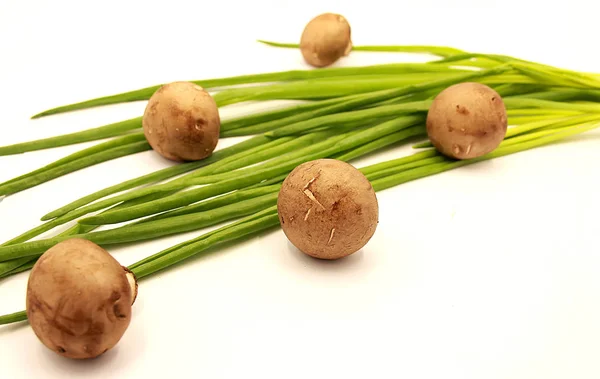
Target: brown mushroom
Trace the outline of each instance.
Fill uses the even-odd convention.
[[[41,256],[32,269],[27,285],[26,311],[29,322],[36,335],[45,346],[62,356],[77,359],[94,358],[114,347],[120,340],[130,324],[132,313],[132,305],[137,294],[137,285],[134,274],[123,267],[105,250],[88,240],[74,238],[62,242],[49,249]]]
[[[378,203],[374,190],[369,181],[361,172],[348,163],[333,159],[320,159],[299,165],[286,177],[279,193],[277,206],[281,226],[289,241],[301,251],[310,256],[323,259],[338,259],[354,253],[366,245],[374,234],[378,223]]]
[[[500,95],[493,89],[483,84],[466,82],[450,86],[436,96],[428,112],[426,124],[428,136],[431,142],[442,154],[457,159],[470,159],[484,155],[496,149],[505,137],[507,129],[507,115],[504,103]]]
[[[312,19],[306,26],[301,36],[300,47],[301,52],[306,62],[311,65],[317,67],[323,67],[331,65],[343,56],[347,56],[350,52],[352,48],[351,33],[351,28],[346,18],[341,15],[332,13],[324,13]]]
[[[176,161],[194,161],[203,159],[211,155],[218,143],[220,131],[220,118],[217,104],[210,94],[201,87],[191,82],[174,82],[162,86],[150,97],[143,116],[142,123],[145,136],[152,148],[165,158]]]

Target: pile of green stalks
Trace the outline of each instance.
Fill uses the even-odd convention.
[[[279,226],[276,202],[282,180],[299,164],[319,158],[333,158],[349,162],[389,147],[422,140],[414,154],[360,168],[377,191],[467,165],[547,145],[596,128],[600,120],[600,75],[567,70],[505,56],[467,53],[454,48],[419,46],[362,46],[354,50],[428,53],[436,57],[429,62],[302,70],[194,81],[213,92],[219,107],[250,101],[296,100],[295,104],[222,121],[221,138],[248,136],[243,141],[217,151],[207,159],[176,165],[105,188],[63,206],[41,217],[42,224],[0,245],[0,279],[31,269],[41,254],[60,241],[75,237],[87,239],[104,247],[152,239],[224,224],[219,228],[145,258],[129,267],[140,280],[226,242],[238,241]],[[433,98],[448,86],[462,82],[480,82],[496,90],[506,103],[510,127],[504,140],[496,150],[482,157],[457,161],[441,155],[426,140],[425,119]],[[0,195],[10,195],[95,164],[150,149],[141,129],[141,117],[77,133],[0,148],[0,156],[98,140],[107,140],[0,185]],[[37,114],[35,118],[93,107],[147,99],[161,86],[155,86],[56,108]],[[25,311],[0,317],[0,325],[26,320]],[[68,223],[74,223],[68,230],[42,240],[35,237]],[[112,229],[95,231],[99,226],[122,224]],[[264,42],[276,46],[297,47],[293,45]]]

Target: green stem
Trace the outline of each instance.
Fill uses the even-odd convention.
[[[453,62],[474,58],[482,58],[504,63],[508,63],[517,70],[537,80],[542,83],[553,84],[559,86],[581,88],[600,88],[600,80],[594,75],[554,67],[524,60],[508,56],[491,54],[467,53],[447,57],[432,63],[437,64],[442,64],[446,65]]]
[[[352,51],[388,52],[417,53],[422,53],[445,57],[446,57],[458,54],[464,54],[464,51],[450,47],[407,45],[372,45],[368,46],[352,46]],[[275,47],[288,48],[299,48],[299,44],[293,43],[284,43],[262,40],[256,40],[260,43]]]
[[[431,150],[423,153],[425,157],[429,154],[434,155],[429,158],[425,158],[417,160],[407,160],[412,156],[401,158],[396,160],[384,162],[383,164],[374,165],[370,167],[366,174],[367,178],[371,181],[401,173],[414,168],[445,162],[456,162],[456,161],[442,155],[435,150]],[[544,130],[533,133],[529,133],[523,129],[522,133],[527,133],[516,138],[512,138],[505,141],[498,147],[501,148],[525,142],[556,133],[556,130]],[[365,170],[360,170],[364,172],[365,174]]]
[[[562,102],[527,98],[525,97],[516,97],[514,98],[510,97],[503,100],[507,108],[540,108],[545,109],[568,110],[583,112],[594,113],[600,112],[600,104],[586,104]]]
[[[85,215],[111,206],[123,202],[127,202],[137,198],[141,203],[149,201],[144,196],[153,196],[153,200],[157,200],[164,197],[170,198],[180,196],[186,196],[190,193],[184,193],[180,195],[175,195],[176,192],[194,184],[194,180],[204,181],[209,183],[227,176],[234,178],[240,173],[228,174],[219,174],[207,177],[200,177],[200,169],[188,175],[164,184],[156,185],[151,187],[139,189],[109,198],[92,204],[77,208],[59,217],[56,222],[58,224],[52,224],[48,226],[52,228],[63,223],[70,221]],[[287,160],[285,157],[272,160],[262,165],[271,167]],[[271,141],[267,137],[261,136],[257,136],[255,140]],[[305,149],[301,149],[285,156],[288,157],[299,152],[304,152]],[[344,138],[344,135],[332,137],[330,141]],[[320,143],[306,149],[312,149],[323,145]],[[251,169],[244,172],[252,172],[256,169]],[[89,217],[85,222],[91,224]],[[76,201],[82,203],[88,199]],[[250,140],[240,143],[253,142]],[[132,204],[122,203],[129,206]],[[210,170],[210,166],[205,166]],[[251,147],[251,144],[246,145]]]
[[[254,132],[259,133],[271,131],[277,128],[284,127],[288,125],[322,116],[336,113],[357,108],[363,105],[366,96],[362,93],[357,95],[351,95],[329,100],[318,101],[322,106],[316,108],[312,107],[309,109],[302,108],[302,111],[289,116],[278,119],[256,124],[245,128],[234,130],[226,134],[231,136],[236,135],[241,132],[245,133]],[[366,104],[369,104],[368,99]]]
[[[555,115],[550,114],[550,115],[527,116],[523,116],[509,117],[508,122],[509,125],[519,125],[531,123],[541,121],[553,121],[561,118],[561,116]]]
[[[350,161],[356,158],[381,149],[412,137],[424,135],[427,132],[423,126],[416,126],[393,133],[382,137],[369,143],[364,144],[358,147],[345,152],[334,157],[336,159],[346,161]]]
[[[15,313],[2,316],[0,316],[0,325],[4,325],[23,321],[26,321],[27,319],[26,311],[20,311],[22,312],[17,312]]]
[[[15,275],[22,272],[28,271],[34,266],[37,259],[38,258],[34,259],[25,258],[23,264],[6,273],[2,274],[0,274],[0,279],[3,279],[10,276]]]
[[[191,257],[209,248],[225,242],[239,239],[276,226],[279,222],[276,207],[264,209],[264,216],[257,218],[250,215],[251,221],[242,220],[210,232],[191,241],[186,242],[145,259],[133,265],[136,276],[143,278]],[[544,145],[596,128],[596,123],[568,129],[543,137],[501,148],[490,154],[473,160],[447,162],[416,168],[393,176],[375,180],[372,185],[377,192],[405,182],[428,176],[465,165],[530,149]],[[26,313],[22,311],[0,317],[0,325],[26,320]],[[369,166],[362,171],[369,171]],[[423,157],[423,153],[418,153]]]
[[[4,278],[21,272],[26,271],[33,267],[38,258],[36,257],[26,257],[24,258],[20,258],[3,262],[0,262],[0,278]],[[58,235],[61,236],[71,236],[79,233],[81,228],[78,224],[77,224]],[[24,242],[27,240],[14,240],[6,243],[0,246],[6,246],[11,243],[15,244]]]
[[[403,172],[412,169],[420,167],[427,166],[437,163],[447,161],[447,158],[440,156],[434,156],[434,157],[422,159],[415,161],[401,164],[397,164],[392,167],[378,171],[376,171],[366,175],[369,181],[373,182],[373,181]]]
[[[137,268],[145,264],[155,260],[181,248],[222,232],[223,230],[227,230],[240,225],[255,221],[273,212],[273,208],[268,208],[259,212],[258,212],[253,215],[247,216],[235,222],[209,232],[205,233],[194,239],[183,242],[154,254],[132,264],[128,268],[135,272],[138,279],[139,279],[148,275],[138,276],[143,273],[137,270]]]
[[[7,155],[19,154],[27,152],[57,147],[98,140],[121,135],[132,130],[141,128],[141,117],[131,119],[79,132],[22,143],[0,147],[0,156]]]
[[[370,175],[374,173],[388,169],[392,167],[422,160],[433,157],[438,155],[437,151],[433,150],[428,150],[393,160],[383,162],[376,164],[371,165],[360,169],[364,175]]]
[[[274,185],[269,185],[239,190],[194,204],[189,205],[170,211],[165,212],[151,217],[140,220],[138,223],[146,223],[152,221],[158,220],[195,213],[203,212],[250,199],[274,193],[279,191],[281,184],[272,184]],[[280,183],[284,178],[279,178]]]
[[[214,98],[219,106],[223,106],[248,101],[285,100],[283,99],[293,100],[322,99],[395,89],[400,87],[405,88],[416,87],[396,96],[418,91],[420,85],[424,83],[430,83],[434,84],[423,89],[424,90],[439,87],[443,88],[449,85],[467,80],[480,81],[490,84],[511,82],[520,83],[535,83],[531,78],[521,75],[504,75],[482,79],[487,76],[491,76],[495,74],[489,72],[497,69],[458,72],[450,74],[446,73],[434,73],[388,76],[378,79],[367,78],[363,79],[334,80],[327,78],[285,83],[279,83],[260,87],[260,91],[255,88],[238,88],[226,90],[215,94]],[[499,72],[501,73],[507,71],[508,67]]]
[[[189,204],[206,198],[249,186],[270,178],[286,173],[298,165],[307,161],[319,158],[327,157],[377,139],[384,135],[390,134],[399,130],[407,128],[423,121],[423,117],[405,117],[383,123],[375,127],[351,134],[331,147],[287,162],[274,167],[259,169],[247,169],[245,174],[238,172],[227,174],[232,179],[225,179],[225,176],[219,176],[217,183],[194,189],[160,199],[160,201],[149,202],[122,210],[111,211],[101,215],[89,217],[80,222],[95,225],[104,224],[112,224],[131,220]],[[187,184],[202,184],[206,182],[213,182],[217,178],[199,178],[198,182],[194,181]]]
[[[150,145],[144,140],[113,148],[84,157],[25,178],[11,183],[0,185],[0,195],[10,195],[49,181],[84,168],[89,167],[104,162],[125,156],[149,150],[151,149]]]
[[[429,176],[463,166],[495,158],[531,149],[561,140],[565,138],[591,130],[600,126],[595,124],[584,125],[559,131],[555,133],[520,143],[514,143],[504,147],[500,147],[491,153],[484,156],[468,160],[451,161],[425,166],[402,172],[398,174],[379,179],[372,182],[373,188],[378,191],[399,185],[406,182]]]
[[[48,170],[74,161],[96,153],[120,146],[135,142],[141,141],[145,139],[143,133],[136,133],[128,135],[122,137],[118,137],[103,143],[90,147],[69,155],[43,167],[7,181],[3,183],[0,183],[0,188],[4,185],[8,184],[33,176],[44,172]]]
[[[291,151],[295,151],[322,141],[334,136],[336,131],[331,131],[326,131],[309,133],[296,138],[286,137],[280,138],[286,142],[261,151],[257,151],[250,155],[245,156],[243,160],[231,160],[228,162],[223,162],[210,173],[216,177],[224,177],[217,174],[225,175],[226,178],[232,175],[233,170],[244,167],[247,167],[260,162],[264,162],[277,157],[280,157]]]
[[[549,119],[536,117],[533,122],[524,123],[518,126],[507,129],[504,142],[514,139],[514,137],[537,130],[562,128],[600,120],[600,114],[583,114],[585,115],[558,118],[560,117],[553,117]],[[413,145],[413,148],[429,148],[433,147],[430,141],[426,141]]]
[[[581,115],[582,112],[575,110],[554,109],[532,108],[517,108],[515,109],[507,109],[507,114],[509,117],[516,116],[562,116]]]
[[[223,159],[264,144],[268,143],[272,140],[264,136],[257,136],[215,152],[209,157],[200,161],[180,164],[115,185],[96,192],[79,199],[49,213],[41,218],[44,220],[48,220],[65,215],[95,201],[119,192],[138,187],[147,184],[158,182],[165,179],[206,166]],[[99,206],[96,204],[91,206],[89,212],[95,211],[128,199],[118,200],[116,202],[114,198]],[[88,213],[82,213],[78,217]]]
[[[243,220],[234,225],[230,225],[168,249],[145,259],[133,265],[135,274],[143,277],[162,270],[203,251],[203,247],[208,247],[223,241],[222,237],[224,232],[234,230],[250,223],[250,222]],[[543,136],[524,136],[519,144],[517,138],[510,142],[510,146],[505,146],[489,156],[483,157],[479,161],[510,154],[546,144],[592,128],[592,126],[583,126],[576,130],[570,129]],[[421,175],[435,173],[443,166],[434,164],[429,166],[423,166],[417,169],[405,172],[405,176],[401,178],[396,176],[396,182],[409,180],[417,178]],[[276,206],[262,211],[274,226],[278,224]],[[378,191],[389,187],[391,182],[374,180],[374,188]],[[457,164],[463,165],[475,163],[475,159],[471,161],[459,161],[443,162],[445,169],[448,164],[458,166]],[[420,161],[413,159],[413,163],[434,162],[431,158]],[[380,165],[366,167],[367,171],[376,172],[375,167]],[[447,159],[443,157],[434,157],[438,159]]]
[[[108,245],[153,239],[159,237],[191,231],[203,228],[258,212],[268,206],[276,204],[278,192],[269,194],[228,205],[208,211],[171,217],[107,230],[69,236],[60,236],[12,245],[0,247],[0,262],[41,255],[45,251],[58,243],[71,238],[83,238],[103,246]]]
[[[201,176],[208,175],[218,172],[223,172],[222,168],[232,164],[237,168],[249,165],[254,161],[257,155],[267,158],[270,155],[265,153],[273,149],[277,149],[284,145],[294,141],[294,137],[285,137],[274,139],[268,138],[267,142],[263,144],[250,148],[233,155],[221,159],[199,170],[193,172],[178,179],[177,181],[180,182]]]
[[[375,119],[383,117],[397,116],[405,114],[424,112],[428,111],[432,101],[421,101],[417,102],[383,106],[375,108],[346,112],[324,116],[293,124],[265,133],[268,137],[280,137],[292,135],[313,130],[325,126],[329,128],[348,123],[368,119]]]
[[[345,99],[336,99],[313,101],[307,103],[299,104],[283,108],[261,112],[256,114],[246,115],[221,122],[221,137],[226,137],[237,130],[246,128],[276,120],[292,116],[316,109],[321,108],[338,103]]]
[[[389,64],[360,67],[328,68],[317,70],[296,70],[259,74],[245,75],[213,79],[191,81],[207,89],[212,89],[236,85],[284,81],[303,80],[322,77],[341,76],[348,76],[360,74],[375,74],[440,71],[449,69],[441,65],[429,65],[425,63],[401,63],[399,64]],[[148,100],[162,84],[113,95],[106,96],[50,109],[35,115],[31,118],[37,118],[50,115],[95,107],[127,102]]]
[[[542,100],[561,101],[588,100],[597,102],[600,101],[600,90],[569,88],[553,88],[548,90],[531,93],[524,95],[517,95],[514,97],[522,97],[533,98]]]
[[[136,267],[132,270],[137,277],[143,278],[155,273],[200,253],[209,248],[228,242],[240,239],[246,236],[277,226],[279,223],[276,207],[274,206],[261,211],[262,217],[225,227],[207,236],[202,236],[195,240],[184,244],[178,248],[171,250],[166,254],[160,254],[147,262]]]

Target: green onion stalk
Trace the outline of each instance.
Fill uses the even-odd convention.
[[[239,118],[223,123],[223,136],[237,136],[271,132],[280,127],[291,124],[296,125],[318,116],[329,115],[346,110],[351,110],[376,103],[379,98],[383,101],[395,98],[389,92],[370,96],[358,96],[350,95],[328,101],[292,106],[282,110],[270,111],[255,115]],[[78,152],[27,174],[0,184],[0,195],[9,195],[32,187],[75,171],[109,160],[150,149],[149,145],[142,145],[143,133],[137,132]],[[0,155],[15,154],[118,136],[141,128],[141,118],[137,118],[80,132],[7,146],[0,147]],[[405,105],[390,105],[365,111],[371,114],[380,113],[377,117],[381,118],[411,111],[409,103]],[[419,86],[404,86],[400,92],[406,94],[419,92]],[[427,88],[435,88],[449,81],[437,79],[427,84]],[[427,103],[413,104],[419,109],[426,111]],[[457,78],[465,79],[464,73]],[[475,76],[490,75],[487,73],[479,74]],[[472,76],[467,72],[467,78]],[[128,141],[132,143],[125,147]]]
[[[598,122],[590,122],[575,126],[545,129],[534,132],[515,133],[515,137],[506,140],[494,151],[484,156],[468,160],[453,160],[442,156],[433,150],[398,159],[361,168],[362,172],[370,179],[375,190],[380,191],[414,180],[426,177],[467,165],[516,153],[547,145],[590,130],[599,126]],[[238,241],[276,227],[279,223],[276,206],[266,199],[276,199],[276,191],[271,195],[264,195],[256,198],[264,201],[264,208],[237,221],[162,251],[128,266],[140,280],[202,253],[206,253],[211,249],[228,242]],[[28,320],[25,311],[0,316],[0,325],[14,323]],[[11,250],[0,248],[0,256],[4,259],[8,256],[18,256],[14,253],[24,249]],[[440,158],[423,165],[414,165],[408,169],[405,165],[432,158]],[[239,206],[230,208],[222,207],[215,210],[225,213]],[[41,242],[35,241],[26,245],[32,246]],[[162,222],[168,222],[171,218],[165,218]],[[174,220],[182,216],[174,216]]]
[[[224,123],[223,133],[233,136],[261,133],[266,133],[267,138],[308,132],[333,120],[338,123],[361,122],[362,117],[370,117],[381,120],[401,114],[427,110],[431,100],[411,101],[411,97],[461,81],[493,76],[508,71],[507,67],[502,66],[477,72],[466,71],[458,74],[429,76],[430,81],[408,84],[395,89],[373,91],[363,94],[351,94],[333,99],[289,107],[287,109],[265,112],[261,114],[238,118]],[[109,160],[151,149],[148,145],[141,142],[143,134],[138,132],[130,136],[125,136],[78,152],[25,175],[0,184],[0,195],[9,195],[46,182],[69,173]],[[62,146],[115,135],[141,127],[141,117],[86,131],[0,148],[0,152],[8,153],[20,153],[50,147],[56,145]],[[154,174],[114,190],[119,191],[154,182]],[[166,170],[157,175],[163,179],[169,176]],[[140,143],[126,145],[128,139],[134,139]],[[175,175],[181,171],[177,168],[169,171]],[[192,169],[196,168],[194,164],[182,166]]]
[[[279,150],[269,152],[265,149],[262,154],[271,154],[267,158],[278,157],[249,168],[207,176],[187,177],[161,185],[150,187],[116,196],[70,211],[7,242],[11,245],[25,241],[56,227],[90,213],[120,204],[118,207],[80,221],[83,224],[99,225],[103,223],[94,218],[108,215],[111,220],[122,216],[120,210],[129,210],[125,217],[132,219],[138,214],[148,212],[158,206],[165,211],[197,202],[215,196],[261,183],[274,177],[285,175],[296,165],[302,162],[319,157],[327,157],[359,146],[365,142],[371,142],[401,130],[407,130],[401,138],[407,138],[418,135],[424,135],[423,116],[410,116],[386,122],[375,126],[335,135],[331,132],[316,132],[297,139],[293,142],[304,142],[305,147],[280,156]],[[207,182],[212,184],[179,193],[173,193],[188,186]],[[124,204],[145,197],[143,202]],[[258,154],[248,157],[250,163],[257,158]],[[243,167],[244,163],[240,158],[238,165]],[[158,195],[150,200],[147,196]],[[318,143],[313,143],[317,140],[323,140]],[[329,134],[333,136],[324,139]],[[398,139],[397,135],[392,138]]]
[[[281,119],[267,121],[268,125],[259,126],[260,130],[266,133],[266,137],[277,137],[307,132],[325,125],[329,128],[338,124],[361,123],[366,116],[375,119],[383,119],[406,113],[410,113],[420,111],[425,112],[428,108],[430,101],[411,102],[400,104],[385,105],[375,108],[358,110],[351,114],[346,113],[339,115],[334,114],[408,95],[412,95],[461,81],[493,75],[507,71],[505,66],[477,72],[469,72],[447,78],[437,79],[423,83],[408,85],[395,89],[371,92],[360,96],[350,95],[339,99],[335,102],[327,102],[324,107],[316,108],[310,107],[308,111],[285,117]],[[27,174],[27,180],[16,184],[11,182],[0,184],[0,194],[11,194],[42,183],[73,171],[110,159],[144,149],[150,148],[140,143],[127,149],[123,145],[118,149],[102,151],[91,154],[88,148],[86,159],[74,159],[73,156],[65,158],[60,164],[56,162],[49,166],[53,167],[38,170],[34,173]],[[75,156],[80,156],[86,152],[79,152]],[[138,181],[130,185],[140,185]],[[240,125],[239,120],[235,120],[236,124]],[[275,112],[281,116],[282,112]],[[143,185],[146,180],[141,180]],[[318,119],[314,117],[325,117]],[[122,190],[120,186],[117,190]]]
[[[294,70],[260,74],[244,75],[225,78],[201,80],[192,80],[192,82],[199,85],[208,90],[223,88],[240,85],[277,82],[300,81],[317,78],[341,76],[395,74],[433,72],[444,70],[454,70],[453,65],[438,64],[434,66],[426,63],[401,63],[397,64],[376,65],[360,67],[326,68],[318,70]],[[36,118],[67,112],[101,106],[128,102],[148,100],[152,95],[162,84],[152,86],[127,92],[84,101],[47,110],[37,114],[31,117]],[[424,51],[414,51],[419,53]]]
[[[218,79],[205,82],[216,87],[252,83],[263,83],[268,80],[275,80],[274,84],[248,88],[230,88],[216,94],[215,99],[223,105],[247,100],[294,99],[309,99],[316,94],[325,99],[225,121],[222,126],[222,137],[251,135],[264,132],[269,136],[291,134],[303,128],[302,122],[323,116],[335,117],[339,112],[356,111],[355,117],[361,117],[361,111],[367,116],[384,117],[411,105],[419,106],[426,111],[428,98],[418,101],[421,92],[430,98],[446,86],[457,82],[470,80],[486,82],[505,94],[521,97],[514,100],[522,105],[532,101],[534,107],[565,111],[586,108],[595,113],[597,104],[565,104],[565,100],[597,99],[599,91],[594,89],[581,89],[585,84],[595,89],[595,76],[582,74],[572,79],[572,72],[565,80],[565,73],[536,64],[495,56],[485,59],[498,63],[494,68],[483,64],[476,73],[471,69],[453,66],[457,61],[451,57],[465,54],[472,59],[475,55],[440,47],[446,62],[435,61],[424,63],[394,64],[288,72]],[[149,146],[141,144],[125,146],[124,138],[119,138],[71,155],[40,169],[0,184],[0,195],[9,195],[67,174],[105,161],[147,150]],[[0,155],[13,154],[119,136],[133,132],[141,127],[141,117],[76,133],[13,145],[0,147]],[[398,46],[397,51],[437,51],[431,47],[416,47],[412,49]],[[520,115],[512,117],[511,122],[520,123],[532,121],[533,117]],[[375,51],[382,48],[387,51],[396,49],[391,47],[374,47],[366,50]],[[578,88],[545,87],[549,86],[574,86]],[[141,132],[135,132],[132,138],[140,138]],[[558,98],[561,102],[543,103]],[[523,98],[524,94],[531,94],[532,98]],[[149,184],[143,180],[140,185]],[[327,117],[319,122],[327,122]]]
[[[83,223],[90,223],[98,226],[104,223],[120,222],[109,217],[123,217],[123,212],[128,213],[130,218],[133,210],[134,217],[141,217],[145,214],[135,216],[135,212],[155,212],[151,210],[161,198],[173,194],[176,187],[173,182],[164,186],[155,186],[136,193],[130,193],[125,196],[111,198],[102,202],[97,203],[90,207],[79,209],[75,212],[67,211],[65,215],[59,217],[8,242],[11,244],[23,242],[55,227],[94,211],[109,207],[118,203],[122,203],[116,208],[107,210],[101,215],[82,220]],[[354,140],[354,151],[342,152],[347,145],[338,146],[333,151],[333,157],[340,159],[350,159],[408,137],[419,135],[424,133],[423,129],[415,127],[404,131],[396,131],[388,126],[399,125],[397,119],[393,122],[388,122],[365,135],[370,136],[365,140]],[[273,168],[277,170],[265,171],[269,174],[275,172],[284,173],[295,164],[303,160],[296,161],[291,165],[283,166],[283,171],[280,164],[293,158],[300,158],[305,154],[317,151],[321,151],[328,145],[344,137],[344,134],[316,145],[312,143],[320,139],[328,132],[316,132],[313,137],[309,134],[295,140],[284,139],[280,146],[272,141],[272,156],[278,156],[282,149],[286,150],[292,143],[294,147],[300,146],[300,142],[305,141],[311,146],[301,149],[290,155],[285,155],[280,158],[265,163],[258,168]],[[185,180],[181,180],[178,186],[182,188],[188,185],[202,184],[227,180],[231,181],[241,173],[219,173],[236,168],[232,163],[236,163],[240,167],[244,166],[242,157],[250,157],[255,160],[248,161],[246,165],[269,158],[268,153],[269,149],[265,149],[261,152],[250,149],[231,157],[230,164],[226,158],[214,164],[217,165],[206,172],[218,173],[217,174],[200,177],[196,173]],[[201,200],[203,196],[208,196],[206,187],[198,192],[186,193],[185,199],[178,199],[173,204],[167,197],[168,210]],[[20,266],[22,263],[13,267],[13,262],[0,271],[0,276]],[[589,115],[582,119],[574,119],[577,121],[594,120],[595,116]],[[528,126],[532,129],[544,127],[544,122],[540,125],[535,124]],[[388,137],[385,133],[379,134],[381,130],[394,131]],[[302,159],[315,159],[320,156],[310,155]],[[329,120],[330,124],[335,125],[334,120]],[[307,124],[314,123],[314,119]],[[217,169],[221,164],[221,170]],[[409,123],[403,126],[410,125],[410,118]],[[510,137],[511,129],[508,134]],[[161,196],[153,196],[157,194]]]
[[[373,129],[353,132],[361,138],[347,138],[342,145],[332,146],[333,157],[339,159],[350,160],[407,138],[424,134],[423,128],[417,125],[410,127],[410,125],[419,121],[418,117],[407,117],[401,123],[398,119],[391,122],[385,122]],[[95,224],[95,227],[111,221],[110,217],[122,215],[119,211],[123,210],[131,218],[132,211],[143,212],[152,208],[160,198],[151,199],[142,197],[153,194],[147,188],[139,197],[145,201],[137,201],[137,205],[132,203],[133,197],[113,199],[109,202],[99,203],[92,208],[83,208],[83,211],[72,213],[67,217],[60,217],[28,232],[8,242],[7,246],[23,242],[50,229],[95,210],[115,204],[120,200],[129,200],[113,209],[109,209],[98,216],[101,220],[90,218],[81,220],[82,223]],[[344,134],[314,145],[315,140],[321,140],[327,132],[316,132],[313,137],[309,134],[293,141],[295,143],[304,139],[309,142],[309,146],[265,163],[256,167],[281,169],[281,164],[287,162],[287,169],[278,172],[284,176],[297,163],[316,157],[308,154],[318,152],[322,154],[324,149],[334,141],[340,141],[344,138]],[[183,206],[184,207],[174,211],[170,211],[166,208],[160,210],[168,212],[144,220],[146,221],[160,219],[170,216],[192,213],[208,209],[203,201],[195,205],[186,205],[201,201],[203,196],[209,196],[216,191],[227,192],[229,188],[222,189],[224,184],[215,179],[218,185],[201,188],[192,193],[188,192],[184,200],[178,197],[166,198],[170,210]],[[24,263],[24,261],[13,261],[0,264],[0,275],[4,275]],[[183,227],[192,229],[174,229],[157,227],[164,230],[162,235],[196,229],[200,227],[185,223]],[[234,174],[217,175],[221,181],[225,180],[225,186],[233,180],[243,175],[243,170]],[[535,123],[526,126],[527,130],[533,130],[551,126],[551,123]],[[111,238],[122,230],[118,228],[106,233],[100,233],[97,238]],[[233,195],[229,195],[217,199],[221,201],[240,194],[244,195],[244,191],[239,191]],[[267,175],[259,176],[256,182],[273,175],[271,171],[266,171]],[[47,241],[50,245],[60,241],[60,236],[56,239]],[[566,119],[565,121],[575,122],[587,120],[579,118],[574,120]],[[107,239],[99,239],[95,242],[119,241]],[[245,170],[250,174],[256,174],[255,167],[251,170]],[[289,164],[289,159],[301,159]],[[147,234],[148,238],[153,238],[155,235]],[[254,159],[260,154],[251,154]],[[49,245],[40,245],[42,250]],[[281,147],[289,146],[285,142]],[[218,163],[227,163],[228,161],[224,160]],[[564,123],[557,126],[569,125]],[[204,177],[204,181],[211,181]],[[108,221],[102,217],[109,217]],[[212,172],[219,171],[213,168]],[[230,203],[221,203],[222,206]],[[174,204],[169,202],[177,200]],[[364,143],[369,138],[370,142]],[[264,173],[259,170],[259,175]],[[324,156],[328,154],[326,149]],[[228,168],[227,164],[223,168]]]

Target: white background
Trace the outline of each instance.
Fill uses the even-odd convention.
[[[564,143],[482,163],[379,192],[380,223],[374,238],[362,251],[336,263],[311,260],[290,246],[280,229],[220,250],[142,282],[132,324],[118,346],[97,360],[77,362],[62,358],[42,346],[26,324],[0,327],[0,378],[62,378],[69,376],[92,378],[174,377],[231,378],[600,378],[600,245],[598,241],[600,134],[597,130]],[[327,10],[344,14],[352,24],[354,44],[425,44],[448,45],[472,51],[502,53],[574,69],[600,72],[596,10],[592,2],[506,1],[202,1],[66,1],[0,0],[0,146],[75,131],[141,115],[144,102],[96,109],[31,121],[28,116],[50,107],[164,82],[306,68],[298,51],[269,48],[253,42],[257,38],[296,42],[307,20]],[[0,204],[0,242],[37,225],[40,215],[90,192],[169,165],[150,151],[83,170],[5,199]],[[0,181],[5,181],[91,144],[0,158]],[[121,263],[127,264],[200,233],[196,232],[110,250]],[[0,314],[24,309],[26,273],[0,283]],[[355,52],[340,65],[358,65],[418,59],[423,57]],[[411,152],[404,146],[354,162],[359,166]],[[233,107],[221,110],[226,118],[237,109]],[[236,141],[221,140],[220,148]]]

